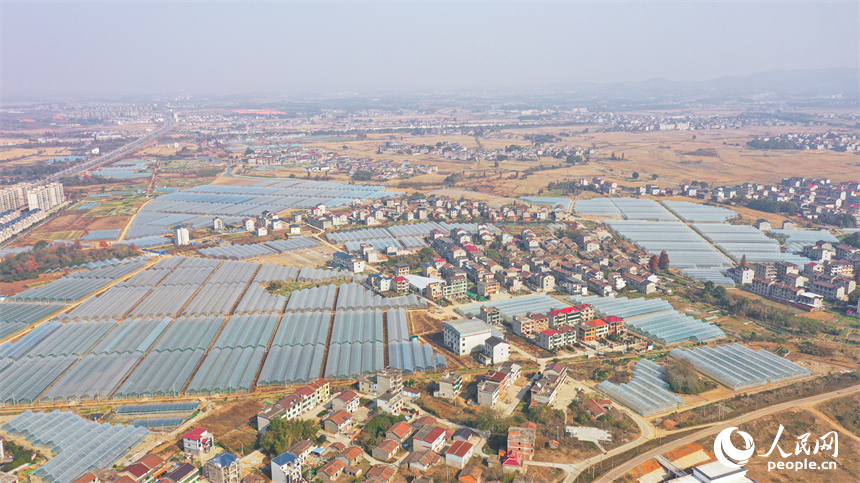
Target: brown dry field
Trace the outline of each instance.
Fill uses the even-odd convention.
[[[132,218],[128,216],[116,216],[100,217],[86,216],[90,212],[83,210],[67,210],[49,221],[23,236],[16,239],[8,245],[12,247],[31,246],[40,240],[51,240],[50,234],[60,232],[67,232],[88,230],[124,228]]]
[[[12,282],[0,282],[0,293],[11,296],[24,291],[31,286],[36,285],[55,280],[61,277],[63,273],[57,272],[53,273],[45,274],[40,274],[38,278]]]
[[[264,404],[259,399],[251,399],[246,401],[230,404],[221,405],[214,414],[207,416],[199,421],[197,425],[208,428],[213,434],[215,439],[234,453],[240,453],[242,442],[247,450],[256,442],[255,418],[257,413],[263,408]]]
[[[860,463],[856,457],[860,452],[860,440],[840,426],[814,412],[796,408],[778,414],[743,424],[742,429],[750,434],[756,444],[756,454],[744,465],[748,470],[747,477],[762,483],[790,482],[819,483],[854,482],[860,481]],[[810,451],[815,448],[815,440],[826,433],[836,430],[838,434],[838,457],[832,458],[833,451],[820,451],[817,455],[801,453],[795,456],[797,438],[803,434],[809,432]],[[826,461],[836,461],[838,466],[831,470],[783,470],[775,469],[768,471],[767,462],[792,461],[804,461],[819,463]],[[769,457],[758,456],[768,452],[781,423],[785,428],[778,445],[791,456],[783,459],[776,448]],[[714,435],[697,442],[710,451],[713,447]],[[733,440],[736,446],[741,447],[742,442]]]
[[[826,151],[764,151],[747,149],[744,144],[754,135],[772,135],[787,132],[814,132],[825,128],[797,127],[750,127],[734,130],[645,132],[597,132],[598,127],[591,125],[589,134],[580,132],[587,126],[510,130],[503,132],[517,134],[515,139],[479,139],[484,148],[500,148],[512,144],[529,144],[522,136],[535,133],[572,133],[559,143],[597,149],[597,153],[589,165],[536,172],[525,179],[507,179],[514,173],[540,164],[552,166],[562,161],[544,157],[539,162],[505,161],[497,168],[488,161],[453,161],[426,155],[376,155],[376,148],[393,137],[404,144],[434,144],[439,141],[456,142],[468,147],[477,147],[475,138],[467,136],[370,135],[368,139],[340,142],[304,141],[304,146],[324,149],[359,157],[435,165],[439,167],[439,173],[412,177],[406,180],[390,180],[384,184],[427,189],[438,188],[445,176],[454,172],[466,174],[483,173],[485,177],[460,183],[473,189],[502,196],[521,196],[535,193],[552,181],[598,176],[631,186],[653,183],[668,187],[695,180],[721,184],[736,184],[748,181],[775,183],[787,176],[830,177],[834,182],[856,178],[860,157],[855,154]],[[287,176],[291,174],[302,175],[301,168],[287,168],[267,173]],[[718,157],[687,154],[700,149],[714,149]],[[611,152],[625,155],[625,161],[608,161]],[[639,180],[633,181],[631,176],[634,171],[640,173]],[[653,173],[660,177],[655,181],[649,179]],[[334,175],[334,179],[345,179],[345,175]]]
[[[0,162],[5,165],[20,165],[66,156],[73,153],[68,147],[41,147],[39,148],[10,148],[6,149],[0,148]]]

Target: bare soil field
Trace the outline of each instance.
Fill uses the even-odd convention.
[[[216,440],[226,447],[230,451],[240,455],[243,442],[246,453],[253,449],[257,434],[255,427],[255,418],[257,413],[263,409],[264,404],[256,398],[231,404],[226,404],[219,407],[216,412],[200,420],[198,425],[208,428],[213,434]]]
[[[799,408],[743,424],[742,429],[752,436],[756,444],[756,453],[744,466],[749,470],[747,476],[756,481],[764,483],[777,482],[801,482],[820,483],[860,481],[860,465],[857,460],[857,456],[860,452],[860,442],[843,428],[809,411]],[[838,468],[826,470],[782,470],[775,468],[768,470],[768,462],[805,461],[818,463],[835,461]],[[817,454],[812,454],[817,439],[834,429],[838,434],[838,456],[834,458],[832,450],[821,451]],[[780,425],[785,427],[778,444],[783,451],[791,455],[784,459],[776,449],[767,457],[758,456],[769,451]],[[795,454],[797,438],[806,433],[810,433],[808,441],[810,453]],[[714,435],[698,442],[705,448],[713,448]],[[742,442],[738,441],[734,445],[741,447]]]
[[[55,272],[54,273],[42,274],[37,278],[13,282],[0,282],[0,293],[9,296],[11,296],[24,291],[32,286],[38,286],[57,279],[61,277],[63,273]]]

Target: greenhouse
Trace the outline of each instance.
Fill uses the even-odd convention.
[[[700,236],[688,226],[680,222],[663,222],[610,220],[605,223],[622,238],[636,245],[647,253],[653,255],[659,255],[664,249],[667,253],[672,267],[681,269],[688,268],[711,268],[715,267],[728,268],[733,266],[733,262]]]
[[[554,208],[560,205],[564,211],[569,211],[572,201],[570,198],[554,197],[527,196],[519,198],[530,203],[542,205],[548,205]]]
[[[131,374],[114,396],[116,398],[126,398],[159,397],[171,395],[179,395],[183,390],[206,353],[206,349],[187,349],[185,350],[171,350],[159,352],[155,351],[149,353]]]
[[[211,349],[185,391],[187,395],[202,394],[246,392],[251,388],[265,356],[266,347],[255,347],[217,348]]]
[[[574,211],[579,214],[616,218],[622,218],[626,220],[678,221],[675,216],[654,200],[635,198],[596,198],[585,200],[576,200],[574,207]]]
[[[53,455],[45,464],[31,474],[31,478],[36,478],[47,483],[65,483],[74,481],[85,473],[111,467],[122,462],[125,455],[148,438],[150,432],[145,428],[106,424],[89,421],[70,412],[62,411],[54,411],[49,413],[26,411],[0,426],[0,430],[11,436],[24,438],[33,446],[49,449]]]
[[[114,286],[109,289],[99,296],[90,298],[85,301],[66,314],[62,314],[56,318],[65,321],[73,320],[77,321],[88,319],[98,320],[103,319],[121,319],[152,290],[152,286]]]
[[[737,213],[729,209],[697,203],[684,201],[667,201],[660,202],[683,221],[690,223],[722,223],[732,218],[739,217]]]
[[[213,315],[229,315],[247,287],[247,282],[238,282],[234,283],[208,283],[200,288],[197,294],[188,304],[181,315],[190,316]]]
[[[764,349],[756,351],[736,343],[718,347],[703,347],[686,350],[674,349],[669,353],[672,357],[689,361],[695,366],[696,370],[734,390],[741,390],[760,386],[770,383],[777,383],[811,375],[811,371],[793,362],[778,356]]]
[[[248,288],[234,310],[234,314],[259,313],[279,313],[283,311],[287,301],[287,297],[282,295],[273,295],[268,292],[265,286],[254,281]]]
[[[138,415],[161,414],[174,414],[185,413],[190,414],[199,408],[199,402],[181,402],[177,403],[152,404],[134,405],[122,405],[117,407],[115,411],[116,415]]]
[[[530,312],[539,313],[545,313],[557,309],[570,306],[546,294],[533,294],[497,301],[476,303],[460,306],[455,311],[465,317],[477,317],[480,313],[481,306],[493,307],[499,310],[505,319],[510,320],[515,316],[524,315]]]
[[[101,400],[109,398],[144,356],[140,353],[110,353],[108,354],[90,354],[84,357],[67,372],[40,398],[40,402],[51,402]]]
[[[666,369],[644,358],[636,363],[630,382],[617,385],[607,381],[602,382],[596,387],[612,398],[641,415],[645,416],[659,412],[676,409],[684,404],[683,399],[669,390],[669,385],[665,378]]]
[[[175,417],[173,418],[161,418],[139,419],[133,421],[132,426],[145,428],[151,430],[169,430],[181,426],[185,419],[180,417]]]
[[[172,318],[148,318],[128,319],[121,323],[98,342],[91,352],[95,354],[124,353],[147,353],[155,343],[173,322]]]
[[[272,264],[263,264],[254,279],[254,282],[287,281],[286,282],[295,280],[298,275],[299,270],[297,267]]]
[[[263,211],[279,212],[291,209],[307,209],[322,204],[332,208],[349,205],[355,200],[374,200],[398,195],[402,192],[385,191],[384,186],[355,185],[321,181],[283,180],[264,180],[249,186],[229,186],[203,185],[159,196],[146,205],[135,219],[127,234],[131,238],[163,234],[177,224],[185,224],[194,229],[211,226],[213,216],[218,216],[229,222],[235,223],[245,217],[260,216]]]
[[[65,304],[43,304],[23,303],[7,302],[0,304],[0,339],[19,331],[29,325],[51,315],[64,308]]]
[[[291,293],[286,309],[288,311],[308,311],[333,310],[337,293],[337,286],[333,285],[323,285],[325,286],[316,287],[295,291]]]
[[[352,272],[340,270],[332,269],[302,268],[298,274],[297,278],[297,282],[325,283],[332,282],[344,279],[350,280],[356,275]]]
[[[677,312],[667,301],[660,299],[629,298],[623,297],[573,296],[567,299],[576,304],[591,304],[601,316],[615,315],[624,318],[628,329],[661,344],[667,345],[689,341],[696,341],[700,342],[713,340],[725,337],[725,333],[718,327]]]
[[[707,239],[716,245],[738,263],[745,255],[748,263],[771,263],[783,261],[790,262],[800,266],[810,262],[807,258],[790,253],[782,252],[778,240],[766,236],[764,232],[752,226],[746,225],[712,224],[696,224],[692,225],[694,229]]]
[[[433,230],[439,230],[448,235],[454,229],[462,229],[468,232],[477,233],[479,224],[473,223],[453,223],[421,222],[416,223],[397,225],[385,228],[365,228],[341,231],[327,234],[326,238],[330,242],[338,244],[345,244],[349,242],[373,244],[373,240],[385,240],[385,246],[397,246],[397,240],[407,237],[411,239],[419,239],[430,235]],[[491,232],[500,232],[498,228],[492,225],[486,225]]]
[[[288,312],[284,314],[274,338],[257,382],[258,386],[298,384],[319,378],[322,374],[327,339],[332,318],[332,313],[328,311],[317,311],[315,312]]]
[[[4,405],[27,404],[32,404],[36,402],[39,396],[55,382],[57,378],[76,362],[79,358],[72,356],[65,357],[35,358],[25,358],[17,361],[0,359],[0,404]]]

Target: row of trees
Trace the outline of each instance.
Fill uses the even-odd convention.
[[[84,249],[79,241],[69,244],[50,245],[44,241],[38,241],[31,251],[10,255],[0,261],[0,282],[10,282],[31,279],[48,270],[73,266],[91,262],[115,258],[122,259],[138,255],[141,251],[134,245],[128,246],[124,245],[106,246],[95,249]]]

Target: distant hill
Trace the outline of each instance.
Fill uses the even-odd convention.
[[[752,98],[762,97],[799,98],[830,97],[840,95],[846,100],[858,100],[860,80],[857,69],[849,68],[830,68],[809,70],[774,70],[742,76],[729,76],[703,81],[674,81],[663,78],[650,79],[645,81],[597,84],[593,83],[553,84],[546,87],[546,91],[573,91],[577,97],[592,97],[649,98],[659,99],[683,97],[705,97],[713,99]]]

